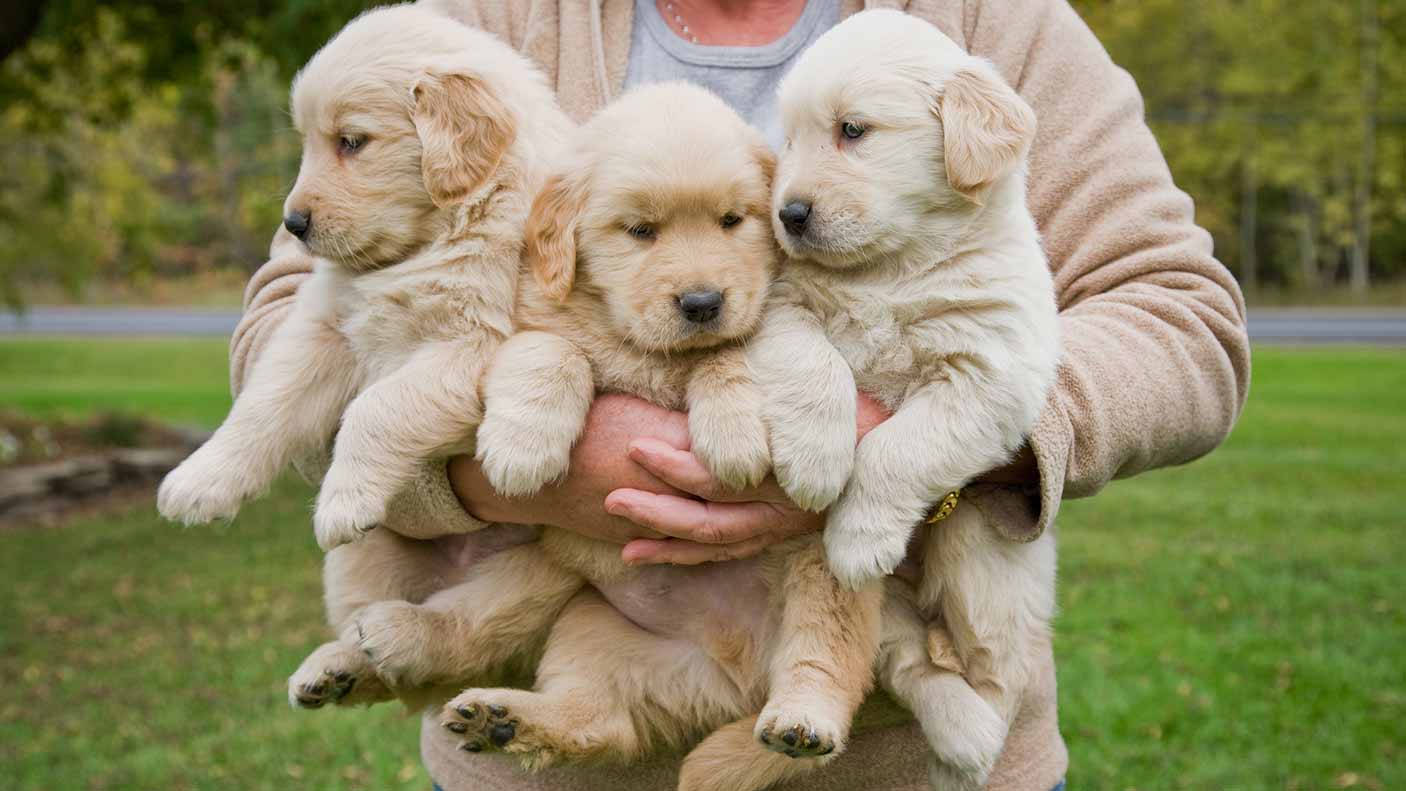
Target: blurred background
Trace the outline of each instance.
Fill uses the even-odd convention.
[[[292,479],[229,526],[184,530],[159,522],[150,504],[155,479],[218,422],[229,406],[225,345],[248,274],[262,262],[300,151],[286,114],[287,85],[298,65],[365,4],[340,0],[181,3],[11,0],[0,20],[0,406],[0,678],[0,781],[15,789],[427,788],[416,754],[416,723],[393,710],[291,712],[284,701],[284,678],[322,637],[318,555],[308,524],[309,490]],[[1072,789],[1406,789],[1406,605],[1398,594],[1406,560],[1398,548],[1406,509],[1406,3],[1389,0],[1074,0],[1077,10],[1144,90],[1147,114],[1176,177],[1248,294],[1256,356],[1251,401],[1233,438],[1205,461],[1120,482],[1061,511],[1061,614],[1057,627],[1062,725],[1072,753]]]

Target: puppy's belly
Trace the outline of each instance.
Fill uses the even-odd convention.
[[[723,624],[736,635],[750,636],[753,646],[766,644],[769,619],[768,588],[760,561],[755,559],[689,566],[647,566],[620,580],[597,586],[601,593],[623,615],[643,629],[662,637],[682,639],[703,647],[715,643],[719,624]]]
[[[497,524],[472,533],[448,535],[432,539],[435,546],[449,564],[456,569],[466,569],[503,550],[537,540],[541,529],[532,526]]]

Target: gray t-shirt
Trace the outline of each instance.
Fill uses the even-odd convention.
[[[670,29],[653,0],[636,0],[630,55],[624,84],[625,90],[638,85],[673,80],[684,80],[704,86],[715,92],[762,133],[773,149],[779,149],[784,139],[775,92],[782,77],[801,53],[822,34],[840,21],[840,0],[808,0],[804,10],[789,32],[769,44],[754,47],[697,45],[681,38]]]

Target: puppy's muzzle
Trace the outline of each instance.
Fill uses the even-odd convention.
[[[679,310],[687,321],[697,324],[704,324],[714,321],[720,315],[724,299],[721,292],[714,290],[688,292],[681,294],[676,298]]]
[[[794,200],[785,204],[779,211],[778,216],[789,235],[798,236],[803,234],[810,216],[812,207],[809,202]]]
[[[309,211],[300,211],[294,210],[285,215],[283,222],[286,229],[298,239],[303,240],[308,233],[311,223],[311,215]]]

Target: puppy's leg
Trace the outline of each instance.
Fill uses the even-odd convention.
[[[325,556],[323,580],[328,619],[335,633],[340,634],[366,606],[378,601],[393,600],[422,601],[444,583],[450,570],[434,543],[406,539],[385,529],[371,531],[364,541],[334,549]],[[313,652],[289,678],[289,700],[293,705],[305,708],[318,708],[328,703],[347,705],[374,703],[392,698],[390,688],[383,683],[366,654],[356,643],[338,639],[325,644]]]
[[[711,356],[694,369],[687,388],[688,416],[692,450],[717,478],[727,485],[738,489],[759,484],[770,469],[770,453],[768,447],[768,433],[764,419],[764,396],[752,380],[743,351],[739,348],[727,348]]]
[[[843,496],[829,512],[824,535],[830,566],[844,585],[857,587],[893,571],[905,555],[910,536],[931,505],[948,492],[964,486],[975,477],[1002,464],[1021,441],[1023,429],[1010,420],[1003,420],[1002,393],[992,393],[990,383],[978,383],[957,370],[955,362],[945,379],[923,386],[911,395],[893,416],[865,436],[858,446],[854,472]]]
[[[335,640],[324,644],[310,654],[289,678],[288,693],[290,705],[298,708],[317,709],[329,703],[340,705],[367,705],[392,699],[393,695],[388,686],[382,682],[366,656],[356,645],[339,640]]]
[[[555,335],[542,332],[525,332],[515,335],[500,347],[485,377],[485,415],[477,436],[476,454],[491,485],[504,496],[523,496],[537,492],[543,485],[566,474],[571,449],[582,432],[595,389],[589,361],[574,345]]]
[[[747,358],[765,398],[765,418],[770,437],[771,456],[777,480],[793,501],[807,510],[821,511],[837,499],[851,474],[855,455],[857,393],[852,372],[846,362],[827,340],[815,316],[802,308],[778,302],[772,306],[757,336],[748,344]]]
[[[163,480],[157,496],[158,509],[165,518],[192,524],[233,517],[244,501],[262,492],[298,455],[324,447],[334,430],[339,416],[359,385],[356,362],[344,338],[315,307],[312,298],[300,299],[270,340],[227,418],[213,436]]]
[[[678,791],[758,791],[801,776],[818,768],[820,762],[797,760],[762,747],[754,736],[758,719],[755,715],[727,724],[711,734],[686,756],[681,768]]]
[[[1036,649],[1047,643],[1054,607],[1056,561],[1053,535],[1048,533],[1029,543],[1012,542],[999,534],[974,501],[963,504],[929,536],[919,600],[925,612],[940,612],[953,651],[962,664],[966,682],[986,707],[974,707],[968,696],[962,707],[944,711],[947,731],[973,733],[980,728],[1005,734],[1036,671]],[[935,654],[943,647],[940,640],[933,640],[928,653]],[[978,773],[963,774],[969,780],[980,779]],[[993,718],[994,722],[981,723],[976,720]],[[953,759],[952,766],[966,768]]]
[[[509,667],[524,664],[539,653],[555,619],[584,581],[549,558],[534,543],[500,551],[475,565],[463,582],[430,595],[420,606],[406,601],[380,601],[363,608],[343,633],[342,641],[359,646],[383,680],[395,690],[438,684],[459,684],[493,678]]]
[[[322,483],[313,523],[320,546],[327,550],[355,540],[384,520],[387,504],[413,477],[420,462],[467,440],[482,415],[478,396],[479,378],[486,362],[486,340],[465,339],[430,344],[418,349],[401,368],[367,388],[348,405],[334,447],[333,462]]]
[[[883,606],[882,644],[878,666],[879,680],[886,690],[915,714],[931,747],[929,773],[934,791],[977,791],[983,786],[1003,746],[1008,726],[992,707],[978,695],[961,675],[962,667],[951,648],[950,639],[940,627],[930,627],[917,608],[914,591],[905,583],[892,578],[885,580],[886,590]]]
[[[772,595],[782,614],[777,643],[771,657],[769,699],[757,723],[755,737],[769,749],[795,758],[824,756],[843,751],[853,716],[872,684],[872,669],[878,650],[881,589],[876,583],[856,592],[843,589],[828,571],[819,539],[803,539],[773,551],[786,553],[782,576]]]
[[[554,628],[539,666],[535,690],[469,689],[445,705],[442,724],[460,737],[467,751],[498,750],[515,755],[529,768],[538,768],[564,760],[634,761],[661,744],[679,745],[690,741],[717,723],[738,716],[743,705],[736,687],[706,655],[690,642],[658,638],[625,619],[593,589],[580,592],[562,613]]]

